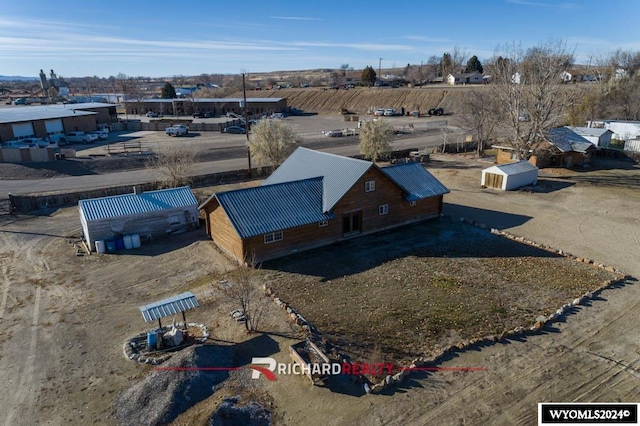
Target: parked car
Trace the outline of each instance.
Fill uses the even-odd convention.
[[[428,111],[428,115],[440,116],[444,114],[444,109],[442,108],[433,108]]]
[[[151,112],[151,111],[146,113],[146,117],[152,118],[161,117],[161,114],[155,112]]]
[[[32,147],[32,146],[21,141],[15,140],[12,141],[8,141],[1,144],[2,149],[3,148],[28,148]]]
[[[385,110],[381,108],[380,108],[376,110],[374,114],[376,116],[383,116],[385,112]]]
[[[331,137],[339,137],[343,136],[343,132],[340,130],[327,130],[329,131],[325,131],[321,132],[326,136]]]
[[[90,143],[94,142],[98,139],[97,135],[93,135],[83,132],[79,131],[77,132],[70,132],[66,134],[66,140],[71,143],[75,142],[82,143]]]
[[[180,136],[185,135],[189,133],[189,127],[186,127],[188,126],[182,124],[178,124],[167,128],[165,130],[166,134],[170,136]]]
[[[102,131],[103,130],[98,130],[93,132],[92,132],[89,134],[96,135],[100,140],[104,140],[108,139],[109,135],[108,132]]]
[[[211,117],[211,113],[209,112],[196,112],[194,113],[193,114],[193,118],[209,118]]]
[[[237,134],[245,134],[246,131],[244,127],[238,126],[229,126],[231,127],[227,127],[224,129],[224,133]]]
[[[396,113],[394,109],[390,108],[389,108],[384,111],[384,116],[394,116]]]

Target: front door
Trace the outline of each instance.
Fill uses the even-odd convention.
[[[359,233],[361,232],[362,222],[362,210],[350,212],[343,214],[343,235],[347,236],[348,235]]]

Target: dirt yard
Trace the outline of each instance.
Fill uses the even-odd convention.
[[[210,283],[231,267],[200,231],[186,234],[124,254],[76,257],[68,238],[81,235],[77,209],[67,208],[43,216],[0,217],[0,270],[3,278],[0,296],[0,375],[8,391],[0,394],[3,424],[116,424],[112,405],[119,394],[146,376],[150,369],[126,360],[121,349],[126,338],[151,327],[142,321],[138,306],[191,288],[204,301],[212,297]],[[633,280],[626,286],[605,291],[590,306],[582,307],[541,334],[458,354],[441,366],[481,366],[486,370],[471,372],[442,372],[414,376],[401,387],[381,396],[367,396],[338,389],[312,387],[300,377],[284,376],[275,382],[259,381],[256,392],[281,424],[533,424],[537,418],[537,401],[639,401],[640,288]],[[558,176],[543,176],[540,181],[541,192],[498,192],[479,188],[480,170],[489,164],[457,157],[436,156],[428,168],[453,192],[445,197],[445,213],[455,218],[463,216],[620,269],[634,276],[640,276],[640,169],[621,163],[601,163],[603,168]],[[272,356],[281,362],[289,362],[287,348],[298,337],[277,308],[263,322],[269,341],[247,339],[240,325],[232,321],[224,307],[212,301],[188,313],[187,320],[207,323],[211,328],[213,341],[246,342],[244,356]],[[231,386],[200,402],[176,420],[176,424],[204,424],[222,398],[245,391]],[[307,254],[316,262],[321,251]]]

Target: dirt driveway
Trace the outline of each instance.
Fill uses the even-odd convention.
[[[202,233],[184,234],[135,254],[75,257],[67,237],[80,234],[77,209],[70,207],[42,217],[0,217],[0,270],[3,276],[0,291],[0,377],[7,392],[0,393],[0,423],[7,425],[34,424],[114,424],[110,407],[116,395],[147,370],[126,360],[122,354],[123,339],[146,328],[136,307],[190,288],[229,266]],[[538,401],[640,401],[638,343],[640,339],[640,286],[633,284],[604,292],[591,306],[581,308],[541,334],[460,354],[442,366],[482,366],[487,370],[472,372],[439,372],[427,377],[415,377],[394,392],[379,396],[353,396],[311,387],[299,377],[286,376],[281,380],[264,384],[285,424],[535,424]],[[453,191],[445,199],[445,214],[469,217],[490,225],[616,267],[640,277],[640,170],[636,167],[624,170],[616,168],[574,173],[561,179],[543,177],[540,182],[546,193],[501,193],[479,188],[480,170],[489,164],[437,155],[428,168]],[[215,333],[224,333],[210,310],[193,311],[189,319],[211,324]],[[276,337],[281,352],[272,355],[280,361],[288,361],[286,337]]]

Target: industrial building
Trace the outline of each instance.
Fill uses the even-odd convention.
[[[198,202],[188,186],[175,188],[82,200],[78,203],[81,225],[86,242],[92,250],[96,249],[96,241],[108,241],[122,238],[126,235],[138,235],[143,241],[147,241],[174,233],[198,227]]]
[[[126,113],[143,115],[149,112],[156,113],[162,115],[174,115],[178,116],[189,115],[196,113],[209,113],[214,116],[217,115],[224,115],[228,113],[240,114],[244,114],[244,102],[242,98],[178,98],[174,99],[155,99],[125,100],[124,102]],[[247,98],[247,112],[249,115],[277,113],[286,111],[287,106],[287,98]]]
[[[108,124],[117,122],[116,104],[95,103],[67,104],[57,104],[37,106],[19,106],[0,108],[0,142],[23,139],[29,137],[35,137],[45,139],[50,136],[75,131],[91,132],[96,130],[100,124]]]

